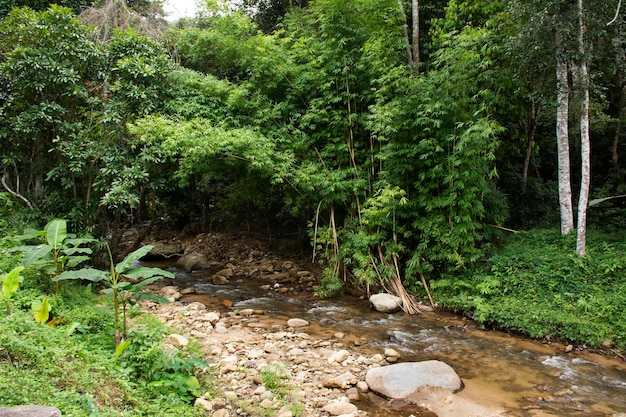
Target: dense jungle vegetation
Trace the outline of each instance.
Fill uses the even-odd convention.
[[[0,312],[1,355],[36,362],[50,355],[12,336],[26,333],[62,344],[64,330],[39,329],[28,312],[34,300],[40,313],[45,294],[56,317],[79,324],[80,344],[108,345],[91,339],[119,330],[113,318],[99,313],[96,283],[86,287],[72,283],[57,291],[49,277],[60,273],[35,263],[20,271],[23,251],[11,251],[30,227],[45,241],[49,220],[62,218],[77,237],[94,237],[74,245],[88,250],[84,258],[62,265],[69,270],[87,266],[107,269],[109,247],[113,265],[137,248],[121,248],[119,239],[128,228],[144,222],[150,231],[165,228],[197,232],[224,231],[258,235],[294,235],[313,249],[315,261],[326,266],[317,295],[388,290],[405,298],[436,302],[442,308],[465,313],[482,325],[575,344],[608,348],[620,356],[626,347],[626,291],[625,188],[626,42],[621,2],[589,0],[412,0],[206,1],[196,18],[167,23],[159,2],[111,0],[104,2],[69,1],[60,3],[0,0],[0,100],[1,209],[3,293],[9,311]],[[133,358],[149,368],[124,367],[133,385],[169,366],[182,370],[193,358],[178,358],[178,366],[148,355],[152,341],[141,341]],[[576,233],[563,222],[577,214]],[[100,362],[82,352],[76,360]],[[1,385],[12,380],[4,367]],[[95,403],[77,394],[85,408]]]

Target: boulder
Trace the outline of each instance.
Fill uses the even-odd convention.
[[[401,399],[405,398],[420,388],[425,386],[438,387],[453,392],[461,388],[461,380],[452,367],[443,362],[434,360],[429,361],[400,363],[371,369],[366,374],[366,382],[371,390],[393,399]]]
[[[149,259],[168,259],[182,256],[184,252],[181,246],[173,243],[156,242],[152,243],[153,247],[150,251],[144,258],[144,260]]]
[[[470,400],[458,396],[444,389],[435,387],[421,387],[405,399],[410,402],[419,405],[425,406],[426,409],[434,413],[439,417],[503,417],[500,412],[486,408]]]
[[[385,313],[390,313],[398,311],[401,307],[403,303],[401,298],[387,293],[381,293],[372,295],[369,300],[375,310]]]
[[[61,417],[61,413],[60,410],[54,407],[39,406],[33,405],[26,405],[28,406],[8,407],[0,407],[0,416],[5,417]]]
[[[210,263],[203,254],[196,252],[191,252],[193,253],[186,254],[179,258],[176,264],[187,272],[190,272],[194,270],[205,269],[209,268],[211,266]]]

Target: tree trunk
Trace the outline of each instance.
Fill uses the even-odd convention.
[[[523,189],[525,193],[528,179],[528,175],[532,153],[532,146],[533,144],[539,117],[541,106],[541,104],[537,104],[533,98],[531,105],[531,114],[529,120],[529,124],[527,130],[527,135],[526,152],[523,169]]]
[[[404,9],[403,0],[398,0],[399,7],[402,17],[404,23],[403,28],[403,33],[406,45],[408,65],[411,66],[412,64],[411,46],[408,31],[408,27],[406,14]]]
[[[419,36],[420,23],[419,22],[419,0],[412,0],[412,44],[413,68],[414,74],[418,74],[419,72],[420,57]]]
[[[624,187],[625,179],[624,172],[619,163],[619,152],[618,152],[620,140],[622,124],[622,120],[626,115],[625,99],[626,93],[626,85],[622,87],[620,92],[619,107],[617,125],[612,146],[612,161],[614,165],[617,189],[621,191]]]
[[[580,129],[581,149],[581,185],[578,206],[577,239],[576,251],[579,256],[584,256],[586,251],[586,220],[588,203],[590,186],[591,168],[591,159],[590,157],[591,149],[589,127],[589,103],[590,99],[589,90],[589,82],[587,64],[585,56],[586,51],[584,41],[585,30],[583,0],[578,0],[579,14],[579,50],[582,61],[578,67],[580,83],[581,99]]]
[[[556,130],[557,142],[559,196],[561,220],[561,233],[564,235],[570,233],[574,228],[571,185],[570,178],[569,135],[568,126],[569,104],[568,66],[563,45],[560,32],[557,31],[557,61],[556,66],[557,88],[557,126]]]

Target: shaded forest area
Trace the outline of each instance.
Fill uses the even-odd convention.
[[[72,230],[107,238],[114,253],[125,230],[138,223],[196,231],[225,231],[260,234],[295,234],[313,247],[315,259],[327,267],[317,294],[328,296],[349,288],[364,292],[385,289],[405,297],[427,298],[429,287],[442,307],[464,311],[483,324],[514,329],[538,337],[553,335],[594,345],[626,346],[626,325],[620,315],[626,307],[623,232],[625,220],[624,121],[626,89],[624,21],[618,1],[350,0],[207,2],[196,18],[167,23],[158,2],[110,0],[101,5],[78,1],[49,6],[47,2],[0,2],[0,146],[5,217],[42,225],[52,218],[67,218]],[[581,231],[588,250],[580,251]],[[573,219],[568,230],[562,227],[566,218]],[[599,320],[590,326],[585,314]]]

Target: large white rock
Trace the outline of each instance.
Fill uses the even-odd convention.
[[[391,313],[399,310],[403,303],[401,298],[387,293],[378,293],[380,294],[374,294],[368,299],[376,311],[387,313]]]
[[[461,380],[452,367],[443,362],[434,360],[429,361],[400,363],[371,369],[366,374],[366,382],[371,390],[379,393],[389,398],[397,399],[401,399],[405,398],[420,388],[424,386],[440,387],[453,392],[461,388]]]

